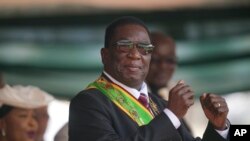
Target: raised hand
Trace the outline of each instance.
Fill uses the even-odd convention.
[[[168,109],[172,111],[179,119],[183,118],[183,117],[187,112],[190,106],[192,106],[194,103],[194,93],[189,85],[186,85],[183,80],[181,80],[170,90],[169,95],[168,106],[167,104]]]
[[[205,93],[200,97],[200,101],[204,112],[209,121],[213,124],[214,128],[218,130],[222,130],[226,129],[227,115],[229,110],[226,102],[224,98],[220,96],[213,94],[209,93]]]

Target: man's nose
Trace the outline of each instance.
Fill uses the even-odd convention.
[[[136,43],[135,45],[134,43],[133,48],[131,48],[128,54],[129,57],[133,59],[140,59],[141,57],[141,55],[138,49]]]

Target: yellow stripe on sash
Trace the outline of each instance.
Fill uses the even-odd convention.
[[[97,80],[93,82],[88,85],[87,89],[94,88],[98,89],[99,90],[113,102],[119,108],[123,111],[140,126],[143,125],[147,124],[153,119],[153,115],[151,114],[147,108],[146,108],[136,99],[128,92],[122,88],[118,85],[107,80],[102,76],[97,79]]]

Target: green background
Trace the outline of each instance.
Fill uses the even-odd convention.
[[[188,9],[166,11],[149,11],[145,12],[133,11],[106,12],[95,14],[88,13],[46,15],[6,17],[0,17],[0,68],[4,75],[5,81],[11,85],[20,84],[37,86],[60,98],[70,99],[80,91],[85,88],[88,83],[95,80],[100,74],[102,70],[102,65],[100,55],[100,50],[103,46],[104,42],[104,33],[106,25],[115,18],[120,16],[129,15],[136,16],[144,20],[150,30],[161,30],[170,35],[176,40],[177,46],[178,66],[174,75],[174,80],[184,79],[194,90],[197,97],[204,92],[211,92],[221,94],[250,90],[250,12],[249,7],[232,8]]]

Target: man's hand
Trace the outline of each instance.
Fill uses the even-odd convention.
[[[167,104],[168,109],[172,111],[179,119],[183,118],[183,117],[187,112],[188,108],[194,104],[194,93],[191,89],[191,87],[185,84],[183,80],[181,80],[170,90],[169,95],[168,106]]]
[[[229,110],[226,102],[224,98],[220,96],[213,94],[209,93],[205,93],[200,97],[200,101],[204,112],[209,121],[213,124],[214,128],[218,130],[222,130],[226,129],[227,115]]]

